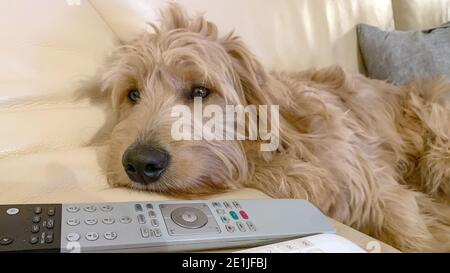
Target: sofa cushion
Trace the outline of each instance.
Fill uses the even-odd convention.
[[[112,118],[107,106],[103,104],[92,104],[87,101],[73,102],[61,102],[57,103],[49,101],[33,103],[28,101],[20,104],[0,107],[0,118],[1,130],[5,132],[0,139],[0,158],[30,154],[61,149],[72,149],[78,147],[91,145],[100,141],[105,138],[103,132],[108,132]]]
[[[439,27],[427,30],[414,32],[393,31],[393,32],[384,31],[368,25],[358,25],[359,44],[369,77],[390,82],[396,84],[405,84],[416,79],[423,79],[434,78],[442,76],[447,77],[450,81],[450,22]]]
[[[115,46],[116,37],[109,27],[88,1],[84,1],[78,6],[69,6],[66,1],[42,0],[38,4],[31,0],[19,0],[15,1],[0,1],[0,61],[0,108],[4,102],[19,104],[28,100],[36,103],[40,99],[45,102],[50,98],[61,100],[70,98],[77,89],[80,80],[84,80],[94,74],[105,58]]]

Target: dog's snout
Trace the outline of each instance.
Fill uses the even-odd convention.
[[[122,163],[126,173],[132,181],[146,185],[158,181],[168,166],[170,158],[168,152],[164,150],[159,148],[149,147],[137,145],[131,145],[126,151],[123,156]]]

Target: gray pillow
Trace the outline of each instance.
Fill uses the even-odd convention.
[[[361,24],[357,26],[358,40],[364,63],[370,78],[385,80],[391,83],[400,85],[407,83],[415,79],[422,79],[433,78],[443,76],[450,80],[450,22],[432,29],[421,31],[412,31],[408,32],[398,31],[384,31],[372,26]]]

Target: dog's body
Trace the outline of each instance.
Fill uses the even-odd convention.
[[[333,68],[288,75],[275,75],[274,81],[281,82],[284,88],[276,88],[271,103],[279,104],[285,118],[286,129],[285,136],[289,136],[286,153],[276,153],[268,163],[257,154],[247,158],[256,167],[245,185],[258,188],[274,197],[306,197],[330,216],[406,251],[423,250],[450,250],[450,207],[444,203],[450,201],[450,155],[448,138],[450,131],[450,103],[448,97],[450,85],[443,81],[435,81],[425,85],[417,83],[407,87],[397,87],[357,75],[349,75],[339,68]],[[439,239],[433,238],[432,231]],[[442,202],[436,203],[433,198]]]
[[[350,75],[338,67],[292,74],[267,73],[261,65],[238,38],[232,35],[219,39],[215,26],[201,17],[189,18],[180,7],[173,5],[163,14],[162,28],[155,28],[155,33],[146,33],[118,51],[103,77],[103,88],[111,93],[119,118],[111,136],[108,175],[111,184],[180,195],[204,194],[241,187],[257,188],[275,198],[306,198],[331,217],[406,251],[450,251],[450,84],[442,80],[397,87],[357,75]],[[206,103],[224,106],[228,104],[251,105],[280,105],[280,147],[274,152],[260,152],[260,141],[173,141],[170,128],[174,121],[169,110],[178,103],[193,108],[186,93],[207,97]],[[146,168],[140,173],[139,169],[142,164]]]

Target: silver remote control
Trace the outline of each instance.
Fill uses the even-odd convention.
[[[53,236],[57,236],[61,252],[165,252],[192,251],[224,248],[257,246],[316,234],[335,233],[335,228],[319,210],[305,200],[282,200],[269,199],[263,200],[179,201],[110,203],[70,204],[63,204],[55,210],[59,215],[53,216],[60,219],[60,228],[51,230]],[[30,208],[19,208],[33,214],[37,207],[46,205],[24,205]],[[0,234],[14,242],[14,234]],[[19,238],[21,250],[27,245],[26,241]],[[12,206],[3,206],[5,211],[11,211]],[[14,250],[14,243],[9,243],[9,251]],[[45,239],[41,242],[45,247]],[[45,232],[50,233],[46,228]]]

